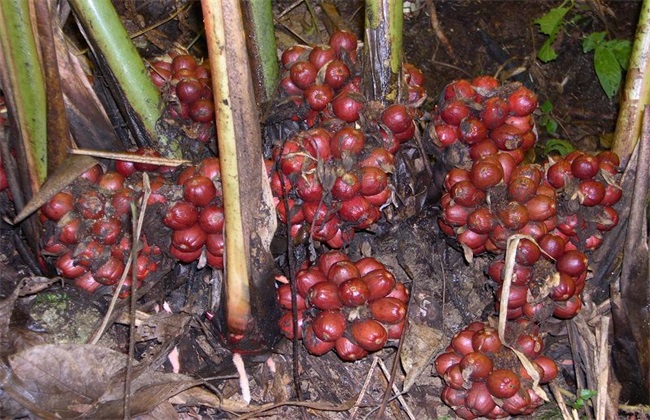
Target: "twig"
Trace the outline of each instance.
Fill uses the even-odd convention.
[[[381,359],[379,359],[379,364],[382,371],[386,377],[393,392],[395,393],[396,397],[402,406],[407,415],[411,420],[415,420],[415,416],[410,409],[402,395],[394,382],[395,372],[389,373],[385,365]]]
[[[578,420],[578,416],[576,410],[569,412],[568,408],[564,401],[560,388],[554,381],[548,384],[557,403],[561,413],[564,420]]]
[[[131,153],[117,152],[110,152],[87,149],[70,149],[67,153],[74,155],[82,155],[115,160],[119,160],[140,163],[146,163],[164,166],[179,166],[184,164],[191,163],[191,161],[182,159],[169,159],[161,157],[142,156]]]
[[[453,49],[448,39],[445,34],[441,28],[437,15],[435,5],[433,0],[427,0],[426,3],[428,7],[429,11],[430,19],[431,26],[439,42],[442,44],[450,58],[455,62],[457,62],[457,59]]]
[[[361,404],[362,400],[366,393],[373,373],[377,365],[378,361],[380,361],[379,357],[375,356],[373,360],[372,364],[367,374],[366,379],[364,383],[350,415],[349,420],[354,420],[356,416],[358,409]]]

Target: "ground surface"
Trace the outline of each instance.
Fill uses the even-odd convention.
[[[592,1],[581,3],[583,19],[557,38],[557,61],[543,64],[534,58],[544,39],[532,22],[558,2],[528,1],[435,1],[438,30],[447,36],[450,48],[445,47],[432,29],[430,10],[426,6],[405,22],[404,42],[406,58],[424,71],[428,95],[433,98],[452,80],[486,74],[504,76],[513,75],[539,94],[540,102],[550,100],[554,107],[553,116],[560,124],[559,136],[582,149],[593,150],[603,147],[615,125],[618,100],[607,98],[600,87],[593,68],[593,55],[582,53],[581,40],[584,35],[596,31],[608,30],[613,38],[632,39],[640,1]],[[493,290],[486,284],[481,259],[470,265],[437,234],[434,205],[417,215],[383,227],[383,235],[359,235],[348,251],[355,256],[371,254],[393,270],[399,279],[412,287],[414,298],[410,308],[410,318],[417,335],[428,338],[420,342],[415,339],[405,343],[402,354],[412,386],[404,399],[416,418],[437,418],[450,413],[439,399],[441,380],[431,375],[431,367],[426,362],[446,345],[453,334],[466,324],[493,314]],[[305,400],[339,406],[356,396],[370,372],[370,381],[359,417],[373,417],[386,385],[385,377],[378,368],[371,369],[372,360],[343,365],[333,353],[321,358],[302,355],[301,383]],[[282,342],[274,358],[279,368],[278,377],[286,382],[274,385],[270,396],[259,374],[259,364],[252,368],[252,374],[260,381],[253,384],[253,397],[259,404],[291,394],[291,351],[288,343]],[[194,11],[179,26],[174,23],[158,28],[156,43],[139,40],[139,44],[152,56],[173,41],[183,42],[195,36],[188,28],[200,21]],[[281,46],[297,41],[285,28],[292,28],[313,43],[317,34],[308,31],[309,15],[302,3],[281,19],[276,27]],[[339,1],[342,19],[358,32],[362,10],[360,2]],[[13,266],[16,261],[11,232],[4,229],[1,250],[5,258],[0,263]],[[318,407],[307,412],[315,418],[349,418],[349,412],[338,413]],[[235,381],[225,381],[218,386],[224,397],[237,398],[238,390]],[[552,349],[557,357],[569,359],[565,336],[560,336]],[[406,418],[405,412],[398,403],[390,403],[385,418]],[[293,418],[300,415],[297,408],[285,407],[274,412],[273,416]],[[390,371],[396,349],[387,349],[378,353]],[[198,414],[225,419],[228,415],[218,409],[205,409]],[[279,16],[294,2],[274,1],[274,12]],[[397,383],[401,389],[405,373],[398,369]],[[148,23],[152,18],[146,9],[138,10]],[[568,387],[572,387],[570,371],[564,371]],[[541,142],[551,137],[540,129]],[[552,407],[545,411],[552,416],[558,414]],[[221,370],[231,373],[229,366]]]

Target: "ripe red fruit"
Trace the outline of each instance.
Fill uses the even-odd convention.
[[[486,326],[480,330],[475,333],[472,338],[472,347],[475,352],[486,353],[495,353],[499,351],[502,347],[502,343],[498,336],[498,331],[494,328]]]
[[[472,183],[479,189],[484,191],[500,183],[503,178],[503,169],[501,165],[492,161],[483,159],[484,160],[477,161],[473,163],[470,173],[470,178]]]
[[[66,192],[59,192],[52,197],[41,209],[42,214],[51,220],[56,221],[60,220],[63,216],[74,209],[75,200],[73,196]]]
[[[468,224],[468,217],[471,210],[461,205],[457,204],[451,204],[442,208],[443,210],[441,216],[445,223],[451,226],[455,227],[459,227]]]
[[[201,98],[203,86],[197,79],[193,78],[187,78],[179,81],[175,87],[175,91],[179,101],[189,104]]]
[[[302,336],[305,347],[309,352],[311,354],[318,356],[322,355],[332,350],[335,346],[335,342],[327,342],[320,339],[315,335],[312,325],[310,325],[305,328]]]
[[[338,57],[342,57],[343,51],[345,51],[351,60],[354,62],[356,59],[357,42],[358,42],[357,36],[350,32],[342,30],[332,33],[330,38],[329,45],[335,50]]]
[[[508,204],[498,209],[497,214],[499,219],[507,229],[516,230],[521,229],[530,220],[527,207],[515,201],[510,201]]]
[[[290,340],[294,338],[293,319],[292,312],[288,311],[282,316],[278,322],[282,334],[286,336]],[[298,336],[301,337],[303,336],[304,319],[304,313],[301,309],[298,312],[298,319],[297,323],[298,331]],[[305,346],[307,343],[305,340]],[[312,333],[313,336],[313,330]]]
[[[199,225],[206,233],[211,234],[215,234],[222,233],[223,229],[224,221],[224,211],[223,207],[215,204],[206,206],[202,209],[199,215],[198,220]]]
[[[524,132],[514,126],[506,124],[502,124],[491,131],[489,137],[500,150],[513,150],[522,146]]]
[[[442,148],[445,148],[455,143],[460,137],[460,131],[459,127],[443,123],[437,123],[434,127],[434,131],[430,130],[430,133],[433,143]]]
[[[183,198],[187,201],[199,207],[206,207],[216,196],[217,190],[212,180],[202,175],[195,175],[195,176],[187,180],[183,184]]]
[[[333,250],[320,255],[317,260],[317,265],[319,270],[327,276],[331,267],[331,266],[340,261],[350,261],[350,259],[346,254],[341,251],[337,250]]]
[[[472,117],[464,118],[460,123],[460,128],[461,138],[466,144],[471,145],[478,143],[486,139],[488,134],[488,130],[484,123],[480,119]]]
[[[556,267],[559,272],[563,272],[571,276],[577,276],[583,273],[587,268],[588,260],[585,254],[579,251],[574,250],[567,251],[557,259]]]
[[[566,160],[560,160],[548,168],[547,175],[547,179],[549,184],[553,187],[557,189],[563,188],[568,180],[573,177],[573,175],[571,167],[571,163]]]
[[[333,113],[340,119],[346,122],[351,123],[357,121],[360,115],[360,111],[365,107],[365,99],[359,94],[355,92],[349,92],[343,91],[334,98],[331,103]]]
[[[283,66],[286,70],[289,70],[293,64],[300,59],[303,54],[308,49],[304,46],[300,45],[293,45],[288,48],[282,53],[281,58],[281,62]]]
[[[332,155],[336,158],[341,158],[345,152],[353,156],[357,155],[362,151],[365,144],[365,136],[361,131],[349,126],[346,126],[339,130],[332,138],[330,144]]]
[[[408,109],[404,105],[398,104],[393,104],[384,109],[381,115],[381,120],[384,125],[394,133],[400,133],[410,128],[413,124],[413,120]]]
[[[355,361],[360,359],[368,355],[368,351],[364,349],[358,345],[354,343],[344,336],[335,341],[335,348],[336,352],[341,359],[345,361]]]
[[[315,283],[309,290],[307,294],[307,298],[309,305],[321,310],[337,310],[344,306],[339,297],[338,292],[339,288],[336,283],[329,281]]]
[[[492,412],[496,406],[496,405],[485,383],[483,382],[474,382],[468,391],[465,400],[465,406],[470,413],[476,416],[486,416]]]
[[[458,126],[460,125],[463,119],[467,118],[470,114],[470,110],[463,100],[453,100],[447,102],[443,104],[440,110],[440,115],[443,121],[449,125]]]
[[[341,220],[357,224],[361,224],[373,216],[371,209],[374,207],[368,202],[364,196],[358,195],[342,202],[337,214]]]
[[[571,171],[574,176],[579,179],[584,180],[590,179],[596,176],[599,170],[599,164],[598,159],[594,156],[589,155],[585,154],[581,154],[574,159],[571,163]]]
[[[578,198],[581,204],[585,206],[591,207],[597,205],[601,203],[605,197],[606,191],[606,187],[602,182],[591,179],[587,179],[580,182],[578,188]]]
[[[442,377],[448,369],[453,366],[458,364],[462,357],[456,353],[452,351],[448,351],[441,354],[435,359],[434,363],[434,367],[437,373]]]
[[[309,60],[318,70],[322,67],[327,63],[337,58],[336,55],[336,50],[328,46],[324,45],[318,45],[313,48],[309,55]]]
[[[327,65],[324,78],[325,83],[329,85],[332,89],[337,90],[343,87],[346,83],[350,77],[350,71],[347,65],[341,60],[334,60]]]
[[[525,87],[521,86],[508,96],[508,103],[510,111],[515,115],[521,117],[529,115],[536,109],[538,102],[537,95]]]
[[[511,370],[507,369],[496,369],[487,376],[486,384],[488,389],[492,395],[498,398],[508,398],[516,394],[521,385],[519,376]]]
[[[87,268],[84,266],[76,263],[76,261],[71,257],[71,252],[67,252],[58,258],[55,264],[56,268],[60,275],[64,277],[72,279],[83,275],[87,272]]]
[[[334,91],[329,85],[325,84],[312,84],[305,89],[304,93],[304,97],[307,102],[311,108],[315,111],[321,111],[327,107],[334,97]]]
[[[526,202],[532,198],[537,194],[537,184],[531,179],[523,176],[519,176],[511,179],[508,185],[508,194],[510,198],[522,204]]]
[[[486,207],[479,207],[474,211],[469,214],[467,218],[467,224],[470,230],[480,234],[488,234],[499,224],[498,220],[494,214]]]
[[[309,268],[300,270],[296,275],[296,284],[298,292],[302,297],[306,297],[309,290],[314,284],[322,282],[328,281],[327,277],[318,269],[315,267],[309,267]]]
[[[196,224],[189,228],[180,230],[175,230],[172,234],[172,245],[180,251],[188,253],[200,250],[202,246],[207,242],[207,234]]]
[[[397,283],[393,274],[389,271],[383,268],[375,270],[363,275],[362,279],[368,286],[370,293],[368,300],[371,302],[386,296],[392,291],[393,291]],[[406,293],[406,298],[408,301],[408,293]]]
[[[485,193],[475,185],[472,181],[467,180],[463,180],[454,184],[450,191],[450,196],[454,201],[457,204],[470,208],[475,207],[483,203],[486,197]]]
[[[464,378],[472,381],[483,380],[492,372],[493,366],[493,362],[489,357],[482,353],[473,351],[463,356],[459,363],[460,368]]]
[[[183,69],[189,70],[193,72],[197,67],[197,63],[194,57],[184,54],[179,54],[173,58],[171,65],[171,72],[176,73]]]
[[[525,206],[528,212],[529,220],[534,221],[544,221],[556,215],[557,211],[557,205],[556,200],[545,195],[539,194],[526,201]]]
[[[476,96],[476,92],[468,80],[460,79],[452,82],[447,85],[444,89],[442,95],[442,99],[446,101],[458,99],[472,99]]]
[[[484,102],[483,109],[480,114],[481,119],[488,129],[492,130],[502,125],[505,121],[508,115],[509,108],[507,102],[498,97],[491,97]]]
[[[345,332],[347,324],[347,321],[344,314],[337,310],[331,311],[321,311],[314,319],[312,323],[312,327],[316,336],[323,341],[332,342],[343,336]]]
[[[366,282],[357,277],[358,278],[351,278],[340,283],[338,290],[339,297],[344,306],[353,307],[362,305],[366,303],[371,295],[370,290]]]
[[[303,90],[315,83],[318,71],[318,69],[311,62],[307,61],[298,61],[291,66],[290,72],[290,76],[291,80],[295,86]]]
[[[86,219],[100,219],[104,214],[105,197],[96,190],[87,190],[76,200],[75,207],[82,217]]]
[[[360,181],[358,177],[352,172],[345,172],[339,176],[337,176],[332,187],[331,191],[332,195],[335,199],[342,200],[348,200],[352,198],[360,192],[362,186]]]
[[[107,172],[101,176],[98,180],[98,184],[100,188],[103,188],[110,191],[117,191],[122,189],[124,183],[125,177],[117,172]]]
[[[338,285],[340,285],[347,280],[359,278],[360,274],[356,266],[352,261],[348,260],[341,260],[332,264],[329,269],[327,276],[328,279]]]
[[[374,319],[385,324],[397,324],[404,320],[406,316],[407,307],[405,303],[396,298],[388,297],[384,297],[370,303],[369,308]]]
[[[498,154],[499,150],[493,141],[488,138],[484,140],[474,144],[470,146],[469,153],[471,159],[475,161],[481,160],[482,158]]]
[[[479,95],[484,96],[488,96],[495,90],[500,86],[500,82],[495,78],[491,76],[485,75],[481,75],[474,78],[471,82],[471,84]]]
[[[199,212],[195,205],[186,201],[178,201],[169,207],[163,219],[163,223],[170,228],[176,230],[186,229],[197,223],[199,215]]]
[[[388,177],[385,171],[377,166],[367,166],[360,169],[360,193],[366,196],[376,195],[383,191],[388,186]]]
[[[578,295],[574,295],[566,301],[562,302],[556,302],[555,307],[553,311],[553,316],[560,319],[570,319],[574,317],[578,314],[582,307],[582,301]]]
[[[191,119],[197,122],[205,123],[209,123],[214,120],[215,116],[214,104],[212,100],[204,99],[198,99],[191,103],[189,112]]]
[[[377,351],[384,347],[388,339],[387,332],[385,328],[377,321],[370,319],[360,320],[353,322],[350,326],[350,333],[352,337],[361,348],[368,351]]]
[[[117,218],[113,217],[107,217],[94,222],[91,229],[92,234],[99,243],[103,245],[111,245],[116,243],[122,233],[121,228],[121,224]]]

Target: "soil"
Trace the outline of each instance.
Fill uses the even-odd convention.
[[[432,27],[432,11],[425,6],[404,21],[404,43],[406,59],[421,69],[426,77],[425,87],[432,103],[445,85],[453,80],[484,74],[495,75],[503,81],[520,81],[538,94],[541,103],[547,100],[553,104],[553,117],[561,127],[555,137],[540,129],[540,146],[548,139],[559,137],[583,150],[592,151],[606,147],[616,122],[618,97],[607,99],[594,72],[593,53],[583,53],[581,44],[584,34],[607,30],[612,38],[632,40],[641,1],[591,1],[578,3],[582,20],[568,26],[555,43],[558,59],[545,64],[534,58],[545,38],[532,22],[560,2],[520,1],[433,1],[439,32],[447,37],[446,47]],[[431,373],[431,361],[436,354],[447,346],[452,336],[470,322],[494,316],[494,285],[487,282],[485,274],[486,259],[478,258],[469,264],[458,249],[450,246],[436,226],[436,206],[434,202],[403,215],[384,225],[376,233],[359,234],[348,250],[352,257],[371,255],[388,265],[399,280],[411,287],[413,299],[409,309],[410,321],[421,336],[435,341],[413,339],[403,345],[401,361],[406,370],[398,369],[396,381],[400,389],[406,379],[412,381],[402,403],[390,402],[383,418],[406,418],[406,406],[416,418],[441,418],[454,415],[439,399],[443,381]],[[367,392],[357,415],[362,418],[374,417],[388,383],[385,375],[374,365],[372,357],[356,363],[343,363],[331,352],[319,359],[303,352],[300,358],[302,398],[306,401],[329,404],[329,408],[316,406],[305,411],[310,418],[350,418],[347,403],[363,389]],[[277,347],[273,357],[278,367],[274,383],[267,382],[260,364],[251,365],[249,373],[254,377],[253,398],[255,405],[293,396],[291,344],[284,339]],[[197,25],[201,20],[196,5],[191,5],[186,15],[157,28],[153,34],[136,40],[144,56],[154,56],[175,43],[188,45],[198,32]],[[309,12],[302,3],[278,20],[277,29],[280,49],[296,42],[295,33],[301,34],[302,41],[317,42],[327,36],[322,24],[312,31]],[[558,333],[547,342],[548,352],[557,360],[565,360],[561,374],[563,386],[575,393],[570,350],[565,330]],[[132,19],[134,12],[147,24],[168,13],[176,2],[169,1],[130,10],[127,2],[117,2],[129,28],[142,27]],[[29,265],[18,259],[12,243],[17,232],[3,224],[0,266],[17,266],[21,277],[30,272]],[[343,22],[359,34],[363,7],[360,1],[336,1]],[[214,382],[225,398],[238,399],[238,382],[231,379]],[[187,408],[182,416],[196,415],[212,418],[230,418],[224,410]],[[223,374],[232,373],[232,367],[226,353],[215,356],[208,364]],[[296,407],[284,406],[268,413],[273,418],[296,418],[305,413]],[[184,296],[175,306],[191,307],[190,312],[200,316],[200,305],[207,305],[204,295],[195,301]],[[205,293],[206,286],[193,275],[193,280],[173,295],[183,295],[189,290]],[[375,353],[390,370],[395,359],[396,347]],[[273,3],[274,12],[278,17],[295,2],[282,0]],[[558,416],[557,406],[548,403],[536,416]],[[185,336],[181,345],[191,347],[194,355],[203,353],[188,344]],[[199,42],[191,51],[198,54],[204,51]],[[325,19],[321,9],[316,7],[317,17]],[[178,277],[188,276],[186,272],[177,272]],[[206,363],[195,363],[206,370]],[[151,349],[139,349],[144,355]]]

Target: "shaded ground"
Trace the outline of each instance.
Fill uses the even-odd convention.
[[[554,105],[554,117],[561,125],[559,137],[569,140],[583,150],[594,150],[603,146],[616,121],[617,98],[610,100],[604,95],[593,70],[592,54],[582,54],[581,39],[584,34],[608,29],[614,38],[632,39],[640,1],[590,2],[583,13],[586,18],[557,40],[558,59],[545,65],[534,59],[536,52],[544,40],[532,22],[556,3],[534,1],[435,1],[439,29],[446,36],[452,49],[446,49],[432,29],[429,11],[425,8],[406,21],[404,39],[407,59],[425,72],[427,90],[432,99],[451,80],[485,74],[504,76],[517,72],[514,76],[538,93],[541,102],[549,99]],[[413,385],[404,399],[416,418],[438,418],[451,412],[438,398],[442,384],[440,379],[432,376],[427,360],[447,345],[449,338],[464,325],[493,313],[493,290],[485,284],[483,270],[485,262],[479,259],[469,267],[460,254],[439,237],[435,223],[435,208],[431,207],[421,214],[397,225],[385,225],[383,235],[359,235],[349,250],[352,256],[371,254],[392,269],[399,279],[413,287],[413,298],[409,317],[421,336],[432,335],[422,342],[412,341],[404,344],[402,363],[406,357]],[[301,376],[305,400],[343,406],[362,389],[370,370],[370,379],[359,417],[373,416],[388,382],[378,367],[371,371],[372,359],[352,364],[342,364],[332,352],[319,359],[303,354]],[[291,395],[291,350],[288,342],[278,345],[276,361],[279,370],[273,386],[257,364],[252,369],[254,402],[268,402]],[[155,32],[156,39],[139,40],[138,45],[146,49],[146,54],[155,55],[174,41],[185,44],[197,34],[190,29],[200,21],[193,5],[190,15],[185,15],[180,25],[175,22],[159,27]],[[308,32],[309,14],[304,6],[300,5],[277,26],[281,47],[297,41],[285,29],[285,24],[315,43],[317,32]],[[362,12],[361,3],[356,2],[340,2],[341,17],[358,31]],[[4,229],[2,244],[3,264],[14,266],[16,259],[10,231]],[[552,339],[551,351],[558,360],[571,360],[565,335]],[[238,389],[235,380],[223,380],[215,383],[223,397],[237,399]],[[202,415],[227,419],[227,413],[216,409],[189,409],[183,415]],[[349,412],[338,413],[315,408],[308,413],[316,418],[349,418]],[[231,374],[232,368],[222,353],[209,366],[217,365],[220,374]],[[203,302],[182,299],[176,303],[198,316]],[[390,403],[385,418],[406,418],[403,409],[396,403]],[[299,409],[286,407],[274,412],[277,417],[297,418]],[[377,353],[390,369],[394,359],[395,349],[387,349]],[[206,285],[197,284],[196,280],[177,294],[184,295],[187,290],[204,294]],[[151,19],[146,8],[136,10],[126,6],[122,13],[141,13],[148,23]],[[293,2],[281,1],[274,3],[274,10],[278,16]],[[567,389],[572,387],[570,365],[563,371]],[[556,416],[555,407],[545,408],[547,415]],[[541,141],[550,137],[540,129]],[[398,369],[400,388],[404,379]],[[119,329],[116,340],[124,339]],[[28,270],[20,267],[21,275]]]

